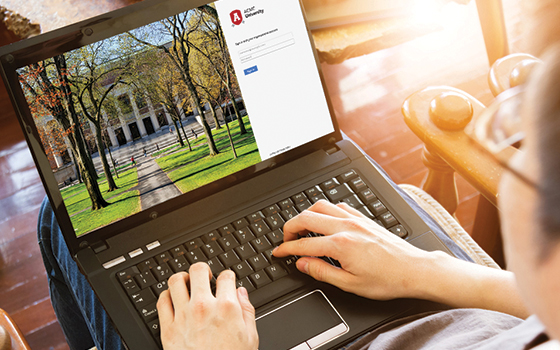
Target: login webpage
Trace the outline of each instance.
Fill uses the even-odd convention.
[[[335,131],[332,122],[300,5],[298,0],[223,0],[215,3],[232,61],[248,112],[252,116],[251,122],[262,161]]]

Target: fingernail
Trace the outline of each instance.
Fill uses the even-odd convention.
[[[308,262],[304,259],[299,259],[296,264],[298,269],[302,272],[308,274],[309,272]]]
[[[241,287],[238,289],[240,294],[246,299],[248,299],[248,293],[246,289],[247,288]]]
[[[276,253],[279,247],[275,247],[272,252],[272,255],[275,255],[275,251]]]

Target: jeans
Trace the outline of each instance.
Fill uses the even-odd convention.
[[[99,350],[106,349],[124,349],[124,345],[86,279],[79,271],[75,262],[71,257],[49,202],[45,197],[43,202],[38,221],[38,240],[48,277],[51,300],[54,309],[67,341],[71,349],[89,349],[95,345]],[[376,163],[372,162],[401,195],[422,218],[432,230],[455,255],[463,260],[472,261],[468,255],[448,236],[432,217],[428,214],[402,190],[398,187]]]

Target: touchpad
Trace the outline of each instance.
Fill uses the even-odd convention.
[[[304,350],[314,349],[347,332],[349,328],[322,291],[316,290],[257,318],[257,328],[259,336],[259,350],[285,349]]]

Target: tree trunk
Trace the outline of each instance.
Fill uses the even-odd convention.
[[[228,124],[227,119],[225,119],[225,123],[227,130],[228,135],[230,143],[230,145],[232,149],[234,157],[234,159],[236,159],[238,158],[234,144],[231,134],[230,129]],[[222,114],[224,115],[223,108],[222,110]]]
[[[108,192],[112,192],[118,188],[112,176],[105,152],[104,144],[102,138],[101,128],[100,125],[94,125],[96,130],[95,133],[96,138],[96,143],[98,150],[99,155],[101,159],[104,172],[107,180],[108,188]]]
[[[240,129],[240,134],[243,134],[242,135],[247,133],[244,123],[241,116],[234,97],[230,87],[230,80],[228,77],[228,83],[226,86],[229,97],[234,109],[234,111],[238,121]]]
[[[221,129],[221,124],[220,126],[219,120],[214,108],[212,107],[210,103],[209,103],[212,115],[212,117],[214,121],[216,126],[215,129],[217,130]]]
[[[174,123],[178,139],[180,143],[182,149],[183,146],[184,148],[184,143],[182,138],[180,134],[179,128],[179,124],[177,120],[174,118],[172,118],[172,119]]]

